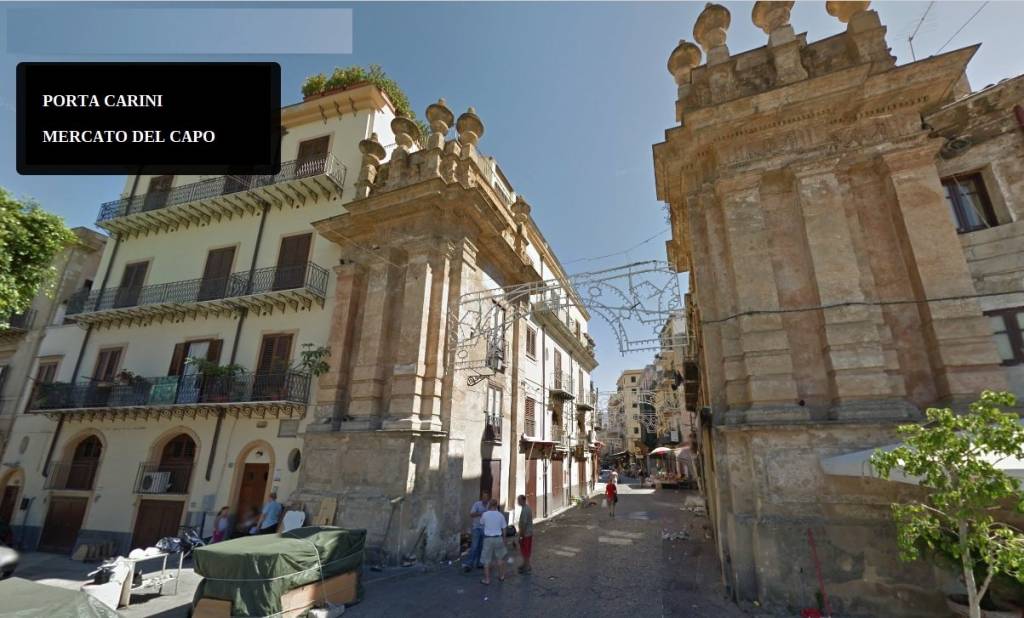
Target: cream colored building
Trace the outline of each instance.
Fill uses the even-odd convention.
[[[644,369],[630,369],[622,372],[616,382],[617,390],[621,397],[621,407],[623,414],[625,449],[633,460],[643,457],[647,452],[643,440],[646,431],[641,421],[641,417],[645,411],[645,401],[649,399],[652,384],[645,382],[645,374]]]
[[[409,215],[420,205],[368,213],[367,160],[381,167],[376,192],[391,169],[390,182],[409,184],[412,171],[398,166],[436,153],[393,132],[407,128],[383,93],[371,85],[358,85],[283,108],[282,171],[273,177],[129,176],[121,197],[101,207],[98,225],[113,234],[100,261],[96,286],[69,299],[67,315],[78,323],[70,332],[47,335],[36,362],[59,361],[54,383],[37,389],[28,413],[17,416],[11,443],[30,435],[28,446],[11,460],[33,505],[16,523],[26,547],[68,552],[78,545],[110,542],[122,553],[193,524],[209,535],[216,511],[224,505],[240,517],[276,491],[280,499],[319,517],[332,496],[330,524],[370,529],[370,544],[391,551],[391,536],[410,548],[422,529],[413,522],[431,520],[426,544],[434,554],[456,551],[467,508],[485,486],[509,504],[513,493],[530,493],[540,516],[552,516],[590,488],[594,441],[589,372],[596,365],[583,311],[554,254],[493,160],[464,145],[466,172],[486,187],[496,213],[511,225],[520,243],[502,256],[493,237],[474,234],[453,241],[458,219],[430,216],[417,221]],[[546,280],[564,283],[511,306],[497,294],[487,327],[495,338],[482,352],[441,329],[455,321],[462,293]],[[459,469],[445,463],[445,477],[424,485],[399,481],[404,470],[430,468],[408,441],[424,435],[432,448],[447,444],[459,450]],[[465,279],[436,297],[435,291],[447,285],[432,268],[452,255],[466,257]],[[301,364],[303,351],[330,346],[330,371],[316,379]],[[404,497],[403,520],[385,529],[394,497]],[[520,265],[511,279],[494,260],[510,254]],[[328,479],[337,491],[326,491],[319,479]],[[444,493],[451,507],[436,510]],[[420,389],[431,389],[423,409]],[[456,359],[457,347],[472,353]]]

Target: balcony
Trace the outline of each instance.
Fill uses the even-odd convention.
[[[580,395],[576,401],[577,410],[590,411],[594,410],[597,404],[597,393],[590,391]]]
[[[24,312],[17,314],[11,316],[5,320],[0,320],[7,323],[5,327],[0,328],[0,337],[14,337],[22,335],[33,328],[36,316],[36,311],[31,309]]]
[[[92,491],[98,466],[98,460],[86,460],[67,462],[54,461],[49,464],[44,487],[51,490],[65,490]]]
[[[593,370],[597,365],[593,339],[586,333],[582,333],[577,337],[575,329],[570,323],[570,319],[567,310],[562,314],[566,302],[556,298],[533,303],[532,311],[535,321],[548,329],[548,333],[576,359],[587,371]]]
[[[150,285],[138,288],[119,287],[93,291],[83,290],[69,298],[66,314],[82,324],[100,324],[144,318],[163,318],[187,315],[229,313],[245,308],[258,313],[275,309],[308,308],[315,302],[323,306],[329,275],[326,269],[312,262],[297,265],[270,267],[236,273],[224,278],[195,279]]]
[[[549,391],[552,398],[564,400],[570,400],[574,399],[573,390],[573,380],[570,374],[563,372],[552,372],[549,384]]]
[[[183,495],[188,493],[190,479],[193,468],[193,464],[161,464],[149,462],[140,464],[136,479],[134,490],[135,494]]]
[[[112,418],[133,419],[165,416],[169,417],[192,418],[225,412],[233,416],[265,418],[302,418],[310,392],[310,376],[302,372],[287,371],[268,373],[239,373],[232,376],[205,377],[201,374],[136,378],[127,384],[95,382],[40,384],[29,411],[54,417],[69,415],[100,419]]]
[[[498,413],[488,412],[485,411],[485,421],[486,425],[483,440],[493,442],[500,443],[502,439],[502,415]]]
[[[166,230],[257,213],[265,202],[279,208],[301,206],[323,199],[340,198],[346,176],[346,168],[331,155],[317,158],[282,163],[280,173],[273,175],[243,176],[221,176],[175,187],[167,191],[153,192],[103,203],[96,224],[111,233],[133,235]]]

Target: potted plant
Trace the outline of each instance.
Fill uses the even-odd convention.
[[[983,602],[997,576],[1004,575],[1024,583],[1024,534],[1007,524],[996,520],[993,514],[1007,507],[1024,513],[1020,482],[998,468],[997,464],[1005,458],[1024,458],[1024,428],[1016,415],[1003,413],[1002,408],[1016,406],[1013,394],[985,391],[964,415],[951,410],[931,408],[926,411],[927,425],[902,425],[898,430],[904,437],[905,443],[889,451],[876,450],[870,461],[882,478],[888,479],[893,469],[918,479],[927,493],[918,499],[892,505],[901,557],[906,560],[919,559],[924,547],[949,556],[960,572],[966,591],[966,616],[973,618],[1003,616],[982,608]],[[947,600],[954,612],[960,604],[954,594]]]
[[[244,385],[234,378],[246,370],[243,366],[236,364],[220,365],[204,358],[190,357],[185,360],[187,365],[195,368],[197,374],[201,375],[200,397],[201,401],[217,403],[238,400],[238,387],[244,388]]]

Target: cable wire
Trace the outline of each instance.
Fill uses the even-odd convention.
[[[672,229],[667,227],[652,236],[624,250],[604,255],[591,257],[577,258],[563,262],[563,264],[567,264],[585,261],[594,261],[625,254],[650,242]]]
[[[941,53],[943,49],[953,41],[956,37],[990,2],[986,1],[979,7],[977,11],[960,26],[954,33],[935,53],[935,55]]]

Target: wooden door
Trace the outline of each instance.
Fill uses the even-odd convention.
[[[323,173],[326,168],[325,163],[328,152],[329,140],[329,135],[318,138],[304,141],[300,143],[296,163],[296,178],[301,178]]]
[[[488,491],[491,498],[501,503],[501,459],[484,459],[482,462],[482,472],[480,488],[480,492]]]
[[[223,298],[226,292],[232,268],[235,251],[235,247],[228,247],[209,251],[198,293],[198,300],[207,300]]]
[[[16,485],[9,485],[4,488],[3,496],[0,499],[0,522],[10,525],[13,521],[13,517],[20,487]]]
[[[552,462],[552,496],[553,502],[556,508],[562,506],[563,502],[563,491],[564,473],[563,460],[555,459]]]
[[[535,514],[537,513],[537,460],[532,459],[527,460],[526,483],[526,488],[525,493],[527,502]]]
[[[88,499],[83,497],[68,497],[52,496],[50,500],[50,506],[45,519],[38,549],[40,551],[59,553],[70,553],[73,549],[83,522]]]
[[[303,286],[311,244],[312,234],[303,234],[299,235],[286,237],[281,240],[278,258],[274,275],[273,290],[295,289]]]
[[[237,518],[239,522],[245,519],[251,508],[261,509],[264,500],[269,471],[269,463],[245,463],[243,469],[241,483],[239,489],[237,507]]]
[[[153,546],[163,537],[176,536],[180,527],[184,502],[177,500],[140,500],[132,540],[132,548],[145,548]]]
[[[144,203],[143,210],[147,211],[162,208],[167,204],[174,177],[173,175],[155,176],[150,181]]]
[[[139,262],[126,265],[123,274],[120,285],[115,294],[114,307],[129,307],[138,305],[145,277],[148,267],[148,262]]]
[[[553,355],[554,374],[553,379],[555,389],[563,389],[568,390],[568,385],[563,385],[562,368],[562,359],[561,354],[556,348]]]
[[[288,378],[288,370],[290,362],[290,354],[293,336],[289,334],[264,335],[261,343],[256,375],[254,378],[255,382],[253,386],[255,398],[259,400],[283,400],[287,394]]]
[[[64,489],[87,491],[92,491],[102,452],[102,443],[95,435],[84,438],[75,448],[72,460],[68,468]]]
[[[586,499],[587,493],[586,461],[578,461],[579,479],[578,478],[579,496]]]

